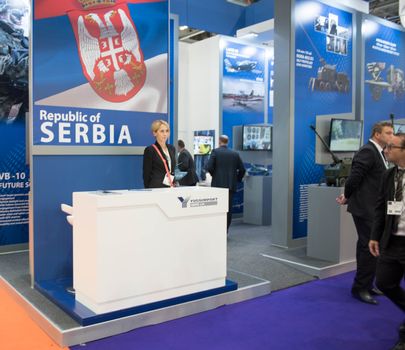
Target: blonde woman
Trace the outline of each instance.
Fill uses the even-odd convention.
[[[161,188],[174,186],[174,171],[176,164],[175,147],[166,143],[170,135],[170,128],[168,123],[163,120],[155,120],[151,126],[152,133],[156,140],[155,143],[145,148],[143,162],[143,172],[144,188]]]

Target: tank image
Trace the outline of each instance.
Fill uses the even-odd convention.
[[[301,23],[299,23],[300,26],[319,59],[320,65],[317,71],[317,76],[309,78],[309,83],[308,85],[311,91],[330,92],[334,92],[345,93],[349,92],[350,88],[350,82],[348,76],[345,72],[337,72],[336,65],[327,64],[324,58],[322,57],[313,41]]]
[[[347,74],[343,72],[336,72],[336,65],[327,64],[321,57],[320,61],[321,65],[318,69],[317,73],[317,77],[311,77],[309,81],[309,88],[313,91],[335,91],[345,93],[349,92],[350,84]]]
[[[383,90],[386,89],[389,93],[393,93],[395,97],[399,97],[403,95],[405,91],[404,71],[392,65],[387,69],[386,74],[386,80],[384,80],[383,75],[386,66],[386,62],[371,62],[367,64],[367,69],[372,79],[366,80],[365,79],[365,83],[369,85],[370,91],[374,100],[377,101],[381,98]]]
[[[265,176],[269,176],[270,174],[269,169],[263,166],[256,165],[251,163],[250,167],[246,169],[248,170],[247,171],[248,175],[252,175],[252,176],[256,175]]]
[[[343,187],[345,184],[347,179],[350,174],[352,162],[352,159],[348,158],[345,158],[336,163],[324,166],[324,170],[325,181],[328,186]]]

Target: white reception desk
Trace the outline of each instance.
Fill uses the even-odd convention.
[[[226,277],[226,215],[228,207],[228,193],[226,189],[203,187],[181,187],[170,189],[99,192],[73,192],[73,284],[76,291],[76,300],[97,314],[123,309],[224,286]]]

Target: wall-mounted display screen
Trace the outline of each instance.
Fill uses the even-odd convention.
[[[362,121],[355,120],[337,119],[332,119],[330,126],[330,147],[331,151],[338,152],[353,152],[358,151],[361,145],[362,129]]]
[[[269,125],[243,125],[243,145],[242,150],[272,150],[272,127]]]
[[[396,134],[401,133],[405,133],[405,124],[395,124],[393,125],[394,129],[394,133]]]
[[[212,136],[194,136],[194,155],[205,155],[210,154],[212,150],[214,147],[214,137]]]

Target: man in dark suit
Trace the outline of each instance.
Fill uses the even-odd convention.
[[[206,170],[211,174],[212,178],[211,187],[229,188],[229,196],[227,220],[227,229],[228,231],[232,218],[232,204],[233,196],[237,189],[237,182],[241,182],[245,173],[246,172],[242,161],[238,153],[228,148],[228,137],[225,135],[221,135],[219,139],[219,148],[214,149],[211,154],[210,158],[206,167]]]
[[[376,284],[389,299],[402,310],[405,311],[405,291],[401,286],[401,282],[404,277],[405,271],[405,195],[404,191],[405,181],[405,134],[401,133],[394,136],[388,145],[386,151],[387,159],[397,166],[388,170],[383,176],[376,205],[374,223],[369,244],[370,253],[374,256],[379,257],[377,265],[376,278]],[[405,322],[399,327],[399,341],[392,350],[405,350]]]
[[[353,296],[363,302],[376,305],[378,302],[373,298],[372,294],[378,295],[382,293],[373,287],[376,267],[376,258],[370,254],[368,247],[374,216],[374,211],[380,182],[383,174],[389,166],[384,158],[383,149],[390,141],[393,135],[393,131],[392,124],[387,122],[381,122],[373,125],[371,137],[367,143],[356,153],[353,159],[351,171],[345,185],[344,193],[336,199],[340,205],[349,204],[347,209],[352,215],[358,236],[356,252],[357,269],[351,291]]]
[[[178,152],[179,150],[178,159],[178,166],[179,170],[188,173],[178,182],[182,186],[195,186],[199,180],[197,175],[193,158],[189,151],[185,148],[185,144],[182,140],[178,140]]]

